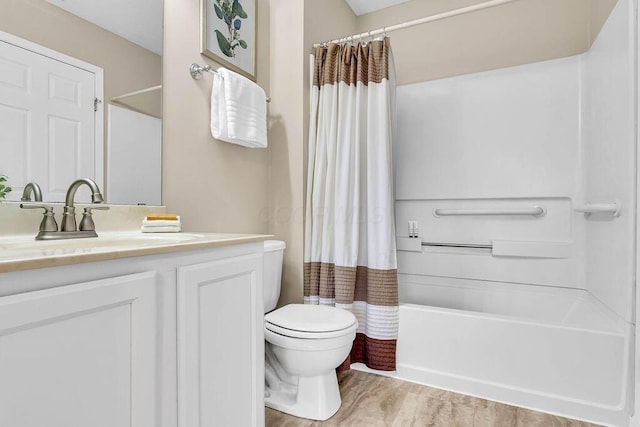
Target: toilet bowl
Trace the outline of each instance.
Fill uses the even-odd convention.
[[[358,325],[356,317],[350,312],[336,307],[298,304],[290,304],[265,314],[265,406],[296,416],[316,420],[326,420],[336,413],[341,404],[340,394],[335,369],[345,360],[351,349]],[[265,245],[265,261],[264,293],[265,313],[274,308],[279,294],[282,257],[285,242],[267,241]]]

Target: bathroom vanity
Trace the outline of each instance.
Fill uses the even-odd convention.
[[[264,378],[263,355],[262,264],[264,235],[202,234],[179,233],[170,235],[111,232],[94,239],[57,242],[34,242],[32,237],[0,238],[0,425],[28,427],[43,426],[137,426],[186,427],[204,425],[260,426],[264,424],[263,390]]]

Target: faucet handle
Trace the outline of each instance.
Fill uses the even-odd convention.
[[[26,209],[36,209],[40,208],[44,209],[44,216],[40,224],[39,230],[41,231],[54,232],[58,231],[58,225],[55,219],[53,211],[53,206],[45,205],[34,203],[21,203],[19,208]]]
[[[86,213],[90,214],[92,210],[109,210],[110,208],[110,206],[102,204],[93,204],[86,206],[84,209],[84,213]]]
[[[25,209],[36,209],[41,208],[45,209],[49,208],[53,209],[53,207],[49,205],[45,205],[40,203],[36,203],[29,201],[25,202],[27,203],[22,203],[20,204],[20,208]]]
[[[95,231],[95,224],[93,220],[91,211],[95,209],[98,210],[109,210],[110,208],[109,206],[105,206],[98,204],[94,204],[84,208],[83,216],[79,226],[79,231]]]
[[[21,201],[31,202],[31,193],[33,193],[34,199],[37,202],[42,202],[42,192],[40,186],[35,182],[30,182],[25,185],[21,199]]]

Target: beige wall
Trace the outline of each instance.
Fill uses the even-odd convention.
[[[591,34],[597,34],[616,0],[520,0],[515,2],[394,32],[391,37],[399,85],[501,68],[569,56],[585,52],[591,44]],[[376,12],[360,16],[357,23],[359,32],[380,28],[438,13],[483,2],[485,0],[413,0],[402,4]]]
[[[269,149],[252,149],[214,140],[210,132],[210,103],[212,76],[207,74],[200,80],[193,80],[188,71],[189,64],[193,63],[217,65],[200,54],[200,0],[165,0],[164,5],[163,144],[163,202],[169,210],[181,214],[185,230],[264,233],[268,232],[268,179]],[[269,0],[258,0],[257,82],[269,93]]]
[[[589,24],[588,22],[589,40],[591,45],[598,35],[601,29],[616,3],[618,0],[589,0],[588,4],[589,8]]]
[[[162,60],[160,56],[42,0],[0,0],[0,30],[14,35],[103,68],[104,72],[104,99],[108,100],[116,96],[161,84]],[[107,140],[107,108],[104,108],[105,116],[105,149]]]

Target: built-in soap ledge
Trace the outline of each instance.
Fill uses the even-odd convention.
[[[547,242],[525,241],[498,241],[492,241],[491,255],[495,257],[514,257],[537,258],[566,259],[571,257],[572,250],[572,246],[571,242]]]
[[[435,243],[423,242],[422,238],[402,237],[397,237],[397,250],[409,252],[423,252],[423,246],[429,246],[440,247],[450,249],[467,249],[472,248],[489,250],[491,255],[495,257],[545,258],[552,259],[563,259],[571,257],[572,250],[572,246],[571,242],[551,242],[529,241],[515,241],[499,240],[493,241],[489,244],[443,243]]]
[[[418,238],[410,237],[397,237],[396,242],[397,250],[399,251],[422,252],[422,239]]]

